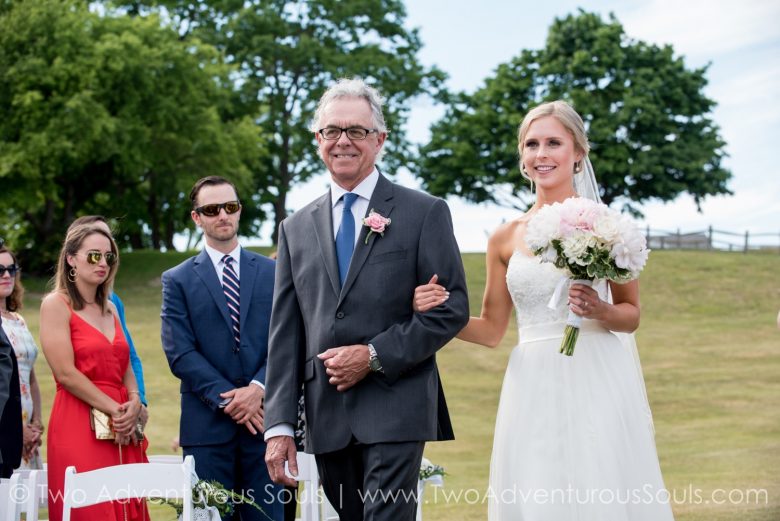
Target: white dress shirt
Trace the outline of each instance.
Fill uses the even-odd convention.
[[[359,195],[350,208],[354,218],[355,225],[354,242],[357,243],[370,200],[379,178],[379,171],[375,167],[372,172],[350,192]],[[333,233],[334,241],[341,223],[344,203],[342,197],[347,191],[331,179],[330,187],[332,210]],[[266,441],[275,436],[287,436],[294,437],[294,425],[286,423],[281,423],[265,431],[264,437]]]
[[[355,230],[354,239],[356,245],[362,226],[362,221],[368,211],[368,207],[370,200],[379,178],[379,173],[375,167],[371,174],[350,192],[359,196],[351,205],[351,211],[353,215],[355,224]],[[334,242],[341,223],[344,203],[342,197],[348,191],[336,184],[331,178],[331,193],[333,232]]]
[[[222,260],[225,254],[217,250],[206,244],[205,247],[206,252],[213,264],[220,281],[220,284],[222,284],[223,273],[225,264]],[[240,281],[240,258],[241,246],[237,245],[235,249],[228,253],[233,259],[233,264],[234,270]]]

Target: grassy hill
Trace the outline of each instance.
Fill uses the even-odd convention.
[[[768,253],[654,252],[642,279],[642,324],[637,335],[648,393],[655,419],[657,445],[667,487],[671,493],[676,519],[681,521],[780,520],[780,361],[780,334],[774,322],[780,305],[780,255]],[[427,489],[424,519],[442,521],[486,519],[485,490],[487,486],[493,426],[505,365],[517,335],[512,326],[496,351],[454,341],[440,352],[439,362],[457,437],[457,441],[427,445],[425,456],[448,470],[444,489]],[[151,442],[150,453],[170,453],[171,440],[177,435],[179,419],[178,381],[171,375],[160,345],[160,273],[189,256],[182,253],[137,252],[123,255],[116,291],[125,301],[128,323],[143,362],[151,417],[147,432]],[[464,254],[473,314],[479,313],[485,277],[483,254]],[[37,339],[38,307],[46,281],[24,280],[29,290],[24,315]],[[35,367],[41,383],[46,423],[54,393],[54,383],[43,356]],[[170,511],[155,509],[155,519],[171,519]]]

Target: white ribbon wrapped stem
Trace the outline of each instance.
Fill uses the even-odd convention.
[[[579,279],[570,279],[566,277],[562,277],[559,281],[549,302],[548,303],[548,308],[552,309],[556,309],[564,297],[564,292],[568,291],[572,284],[579,284],[591,287],[594,285],[594,281]],[[582,322],[582,317],[573,313],[570,309],[569,311],[566,324],[574,327],[579,328]]]

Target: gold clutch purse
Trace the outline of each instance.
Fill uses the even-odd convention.
[[[107,414],[95,408],[91,408],[90,417],[91,429],[94,431],[96,439],[101,440],[114,440],[116,437],[111,425],[111,417]]]

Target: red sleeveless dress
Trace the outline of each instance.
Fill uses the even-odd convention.
[[[120,447],[111,440],[97,440],[90,426],[90,406],[66,390],[57,381],[55,397],[48,426],[47,447],[49,498],[49,518],[53,521],[61,521],[63,505],[64,473],[68,466],[75,466],[77,473],[120,464],[148,462],[145,452],[148,445],[146,438],[141,446],[130,445]],[[75,367],[88,378],[102,391],[119,403],[128,402],[128,393],[122,381],[129,362],[129,349],[120,324],[115,315],[115,335],[111,341],[71,309],[70,328]],[[119,502],[108,502],[89,507],[72,509],[72,521],[144,521],[150,518],[144,501],[130,500]]]

